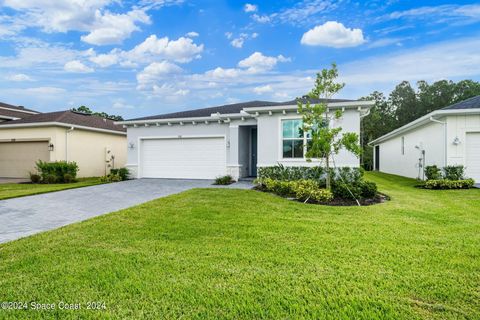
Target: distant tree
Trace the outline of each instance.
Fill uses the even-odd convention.
[[[95,112],[90,109],[90,108],[83,105],[77,108],[73,108],[70,110],[77,112],[82,112],[82,113],[94,115],[113,120],[118,121],[122,121],[123,119],[123,117],[118,115],[111,115],[104,112]]]

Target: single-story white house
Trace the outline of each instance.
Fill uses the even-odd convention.
[[[432,112],[393,131],[368,143],[374,147],[374,168],[379,171],[408,177],[424,179],[423,167],[430,165],[441,167],[448,165],[463,165],[466,169],[466,176],[472,178],[476,181],[480,181],[480,95]]]
[[[298,131],[301,126],[301,116],[297,111],[296,101],[278,102],[252,101],[247,102],[139,118],[118,122],[126,127],[128,144],[127,166],[134,177],[141,178],[170,178],[209,179],[228,174],[237,179],[241,177],[256,176],[257,167],[272,166],[279,164],[290,166],[308,166],[316,164],[305,161],[305,153],[308,137]],[[344,110],[343,117],[329,124],[335,127],[341,126],[345,132],[360,133],[360,122],[362,117],[368,113],[374,102],[337,99],[328,100],[328,108],[332,112],[338,109]],[[347,151],[341,151],[335,160],[337,166],[359,167],[359,159]]]

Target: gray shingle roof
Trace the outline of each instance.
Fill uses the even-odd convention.
[[[247,108],[258,107],[279,106],[296,105],[296,100],[292,100],[290,101],[281,102],[259,101],[253,101],[231,104],[212,107],[199,109],[189,110],[171,113],[138,118],[131,119],[125,120],[128,121],[145,120],[164,119],[187,118],[205,117],[209,117],[210,115],[218,112],[222,114],[226,114],[239,113],[242,109]],[[329,99],[328,102],[344,102],[353,101],[355,100],[341,99]],[[316,99],[314,100],[310,99],[310,103],[316,103],[323,102],[325,99]],[[300,99],[304,102],[307,100],[304,98]]]
[[[471,109],[480,108],[480,95],[459,102],[441,109],[444,110],[450,110],[467,109]]]
[[[0,123],[0,128],[5,125],[24,124],[34,124],[50,122],[57,122],[66,124],[83,126],[87,127],[123,132],[127,131],[122,127],[124,126],[114,124],[113,120],[103,118],[98,116],[75,112],[69,110],[63,111],[45,113],[35,114],[22,119],[8,121]]]
[[[30,109],[28,109],[22,106],[16,106],[5,103],[0,102],[0,107],[6,108],[13,109],[21,111],[27,111],[39,113],[40,112]]]
[[[21,112],[24,111],[34,112],[38,113],[39,112],[30,109],[26,109],[26,108],[20,106],[16,106],[0,102],[0,119],[3,116],[10,118],[23,118],[28,117],[32,115],[32,113]],[[3,109],[7,108],[11,110]]]

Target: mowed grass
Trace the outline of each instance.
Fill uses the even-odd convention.
[[[84,187],[98,184],[102,183],[98,177],[93,177],[91,178],[81,178],[76,182],[72,183],[52,184],[43,184],[21,183],[14,183],[0,184],[0,200],[31,195],[51,192],[69,189]]]
[[[42,234],[0,245],[0,301],[18,301],[42,303],[81,303],[83,309],[76,311],[0,310],[0,318],[115,318],[250,319],[254,318],[289,319],[480,319],[480,190],[438,191],[415,189],[413,180],[377,173],[366,176],[393,198],[388,203],[365,207],[333,207],[310,205],[289,201],[270,194],[245,190],[217,189],[196,189]],[[105,301],[106,311],[86,310],[88,301]]]

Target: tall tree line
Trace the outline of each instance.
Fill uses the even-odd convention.
[[[361,141],[363,150],[362,163],[365,169],[371,170],[373,166],[373,150],[367,143],[422,116],[436,110],[469,98],[480,95],[480,83],[472,80],[463,80],[458,82],[454,82],[449,80],[442,80],[430,84],[423,80],[417,82],[417,89],[415,90],[408,81],[404,81],[397,85],[393,91],[387,96],[380,92],[375,91],[368,96],[360,99],[365,100],[371,100],[375,101],[375,105],[370,109],[370,114],[363,119],[362,124],[362,128]]]

